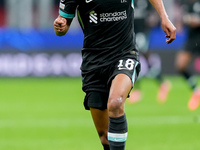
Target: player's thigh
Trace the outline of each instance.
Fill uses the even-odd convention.
[[[139,74],[140,70],[140,65],[139,61],[133,58],[130,56],[121,59],[117,62],[116,63],[113,68],[114,68],[113,72],[110,79],[111,83],[109,94],[109,100],[115,99],[120,97],[124,100],[126,99],[136,80]]]
[[[119,74],[117,74],[114,79],[113,79],[111,84],[109,96],[109,100],[121,98],[123,102],[124,102],[127,97],[129,93],[132,88],[133,84],[131,79],[128,75],[121,73]]]

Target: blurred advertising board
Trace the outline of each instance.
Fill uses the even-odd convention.
[[[34,29],[33,30],[23,31],[11,29],[0,29],[0,76],[7,77],[16,77],[35,76],[39,77],[52,76],[80,76],[80,67],[82,59],[81,56],[81,50],[82,46],[83,36],[82,32],[76,33],[69,32],[66,36],[60,37],[56,36],[53,30],[46,30],[38,31]]]
[[[81,76],[80,67],[82,61],[81,54],[81,50],[83,43],[83,35],[81,30],[74,32],[69,30],[68,35],[61,37],[56,36],[53,30],[38,30],[34,29],[25,31],[4,28],[0,28],[0,76],[7,77],[18,77],[35,76],[39,77],[52,76]],[[168,45],[165,42],[164,34],[160,28],[153,28],[150,34],[150,42],[149,49],[156,55],[152,55],[155,64],[159,65],[162,69],[163,74],[176,74],[177,72],[175,68],[175,58],[177,51],[181,49],[184,42],[187,34],[186,29],[182,35],[182,33],[177,35],[177,38],[172,44]],[[189,68],[194,68],[192,72],[199,73],[200,71],[200,58],[196,58]],[[148,68],[145,69],[146,64],[145,60],[141,59],[142,67],[144,68],[143,71],[146,72]]]
[[[73,76],[71,77],[79,76],[81,75],[80,70],[81,60],[82,62],[81,53],[79,52],[70,52],[70,51],[66,53],[60,53],[56,52],[52,53],[41,52],[35,53],[21,53],[23,52],[15,53],[1,53],[0,56],[0,76],[6,77],[19,77],[34,76],[38,77],[53,76]]]

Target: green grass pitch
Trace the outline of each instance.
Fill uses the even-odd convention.
[[[0,150],[101,150],[103,149],[100,143],[89,112],[84,110],[83,103],[84,94],[81,90],[81,78],[75,78],[63,77],[61,78],[0,78]],[[135,104],[126,103],[126,113],[128,121],[128,136],[126,150],[200,150],[200,106],[196,111],[191,111],[187,108],[187,104],[190,97],[191,91],[187,88],[187,84],[182,78],[178,77],[169,76],[167,77],[172,83],[172,89],[165,104],[161,104],[157,103],[156,98],[158,87],[152,79],[145,79],[141,81],[141,88],[143,92],[143,99]]]

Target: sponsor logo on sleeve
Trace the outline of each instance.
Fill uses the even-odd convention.
[[[59,7],[64,10],[65,9],[65,5],[61,3],[60,2],[60,6]]]

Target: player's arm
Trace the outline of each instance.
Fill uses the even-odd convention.
[[[176,37],[176,29],[169,19],[164,7],[163,2],[162,0],[149,0],[150,2],[154,7],[157,11],[161,19],[162,24],[162,28],[163,30],[166,34],[167,40],[166,38],[166,43],[168,44],[172,42]]]
[[[72,21],[72,19],[65,18],[59,15],[55,20],[54,23],[54,30],[56,34],[56,35],[61,36],[65,35],[67,32],[69,28]]]

